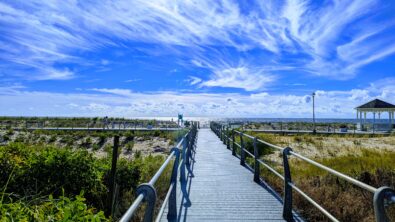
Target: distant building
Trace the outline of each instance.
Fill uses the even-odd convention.
[[[391,131],[394,127],[394,123],[395,105],[389,103],[378,99],[374,99],[374,100],[359,106],[355,108],[357,111],[357,120],[359,120],[358,127],[359,130],[386,131]],[[382,113],[388,113],[388,121],[381,120]],[[367,116],[368,113],[373,113],[373,121],[371,122],[368,121]],[[378,120],[375,118],[377,113]]]

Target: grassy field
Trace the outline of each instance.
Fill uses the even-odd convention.
[[[284,147],[289,146],[295,151],[303,155],[343,173],[375,187],[386,186],[395,187],[395,136],[378,137],[360,136],[356,137],[348,135],[339,136],[339,135],[318,136],[314,135],[300,135],[286,136],[258,133],[248,133],[266,141]],[[291,156],[290,161],[293,182],[310,196],[341,221],[374,221],[372,201],[373,195],[367,191],[365,191],[331,175],[306,162],[302,161]],[[325,217],[309,203],[296,193],[294,191],[294,206],[304,216],[311,221],[328,221]],[[262,153],[261,158],[282,173],[282,155],[278,152],[261,145],[260,149],[267,150]],[[282,193],[283,187],[283,182],[269,171],[261,168],[261,176],[280,193]],[[392,219],[395,219],[395,205],[388,209]],[[247,141],[247,148],[252,149],[252,143]],[[253,165],[253,158],[248,158],[247,161]]]

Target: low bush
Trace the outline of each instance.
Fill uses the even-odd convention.
[[[134,146],[134,142],[132,140],[130,143],[129,141],[126,145],[125,143],[125,148],[127,152],[132,152]]]
[[[4,187],[5,183],[13,171],[13,174],[9,181],[7,189],[23,196],[33,196],[41,194],[45,195],[52,194],[56,197],[62,194],[62,188],[66,194],[78,195],[82,190],[86,191],[86,196],[90,203],[95,203],[95,205],[102,205],[101,200],[105,194],[106,188],[98,182],[103,174],[98,167],[93,156],[86,151],[80,150],[74,151],[52,147],[25,146],[24,144],[16,143],[0,148],[0,187]]]
[[[14,202],[11,200],[7,203],[0,202],[0,222],[13,221],[90,221],[94,222],[105,221],[111,221],[105,217],[103,211],[96,212],[97,210],[88,206],[82,194],[80,194],[71,199],[65,196],[61,196],[55,200],[51,194],[47,199],[34,201],[39,203],[30,204],[21,200]]]
[[[28,145],[21,143],[12,143],[5,146],[0,146],[0,196],[9,196],[0,202],[0,213],[9,212],[9,218],[4,221],[15,220],[39,221],[38,217],[47,222],[49,217],[75,221],[73,215],[80,215],[78,221],[96,221],[101,220],[103,214],[97,211],[106,210],[111,159],[110,157],[98,159],[86,150],[75,150],[51,146],[33,145]],[[161,156],[154,156],[140,157],[136,156],[132,162],[125,159],[119,159],[117,167],[116,182],[119,189],[117,201],[118,205],[117,216],[119,216],[126,210],[133,200],[135,190],[138,184],[149,181],[165,159]],[[50,195],[52,199],[41,198]],[[19,216],[15,214],[19,211],[23,211]],[[168,180],[168,175],[162,179]],[[76,206],[80,211],[74,211]],[[83,198],[80,192],[84,192]]]

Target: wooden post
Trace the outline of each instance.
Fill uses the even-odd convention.
[[[114,210],[114,206],[115,198],[114,194],[115,190],[115,184],[116,169],[118,154],[119,140],[119,136],[115,136],[114,138],[114,142],[112,156],[112,165],[110,174],[109,185],[108,205],[106,212],[107,216],[113,216]]]

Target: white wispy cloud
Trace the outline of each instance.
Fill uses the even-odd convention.
[[[116,89],[99,88],[94,88],[89,90],[99,92],[112,94],[122,96],[129,96],[133,95],[132,91],[128,89],[122,89],[114,88]]]
[[[75,73],[70,70],[66,71],[58,68],[57,64],[69,64],[90,65],[86,58],[80,56],[80,51],[95,51],[103,47],[119,46],[121,42],[128,41],[180,46],[199,49],[203,47],[230,47],[242,53],[254,49],[261,49],[275,56],[274,60],[280,60],[294,54],[302,55],[294,58],[295,69],[306,70],[313,74],[342,79],[352,78],[361,67],[395,53],[393,38],[385,38],[381,34],[393,26],[391,22],[375,20],[374,14],[381,10],[379,0],[327,1],[318,6],[316,1],[302,0],[268,1],[250,1],[250,7],[242,8],[240,2],[234,0],[206,1],[184,1],[162,0],[149,1],[135,0],[103,1],[99,3],[94,1],[60,1],[56,0],[46,1],[33,0],[29,1],[20,1],[0,2],[0,30],[3,35],[0,39],[0,59],[16,72],[9,72],[16,76],[29,73],[31,79],[69,79],[75,77]],[[96,63],[107,64],[106,60],[99,59]],[[287,65],[279,61],[278,66]],[[384,24],[376,28],[378,23]],[[212,82],[207,85],[216,85]]]
[[[128,83],[140,81],[142,79],[130,79],[128,80],[124,81],[127,83]]]
[[[354,77],[358,69],[365,65],[395,53],[394,48],[393,39],[385,37],[387,35],[379,35],[384,31],[390,29],[394,24],[393,22],[383,21],[375,23],[364,17],[370,16],[371,20],[375,19],[372,14],[382,9],[378,0],[373,0],[353,1],[349,2],[343,1],[329,1],[318,7],[312,6],[314,1],[298,0],[288,0],[283,11],[283,17],[287,19],[290,25],[289,29],[292,33],[291,38],[297,41],[306,53],[311,56],[312,60],[303,65],[314,74],[319,75],[328,76],[339,79],[348,79]]]
[[[191,85],[195,85],[203,81],[201,80],[203,79],[194,76],[190,76],[188,80],[190,84]]]
[[[253,91],[264,90],[269,85],[273,84],[278,77],[272,71],[285,70],[289,70],[288,66],[281,67],[271,66],[256,66],[248,63],[243,60],[238,60],[234,61],[225,59],[219,55],[224,54],[220,52],[216,52],[212,58],[197,57],[191,60],[191,63],[201,68],[204,68],[209,70],[211,74],[205,79],[200,78],[198,79],[194,78],[190,85],[196,85],[199,87],[223,87],[243,89],[247,91]]]
[[[245,66],[238,66],[238,67],[222,69],[223,70],[215,70],[214,73],[209,80],[200,83],[201,86],[214,87],[224,87],[239,88],[244,89],[247,91],[253,91],[263,89],[268,83],[272,83],[274,80],[274,76],[269,75],[265,73],[261,70],[252,70]]]

